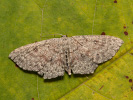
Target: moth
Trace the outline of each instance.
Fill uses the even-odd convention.
[[[60,38],[54,38],[26,45],[16,49],[9,54],[9,58],[15,62],[18,66],[24,70],[37,72],[39,75],[43,76],[44,79],[50,79],[55,78],[59,76],[63,76],[66,70],[70,76],[72,74],[70,73],[77,74],[89,74],[94,73],[94,71],[98,66],[98,64],[102,63],[112,58],[116,53],[119,49],[123,42],[120,38],[112,37],[114,36],[100,35],[82,35],[80,36],[74,36],[70,37],[64,36]]]

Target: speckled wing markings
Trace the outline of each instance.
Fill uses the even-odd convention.
[[[70,59],[70,65],[72,68],[72,70],[74,74],[89,74],[94,72],[94,71],[98,66],[98,64],[102,63],[112,58],[118,50],[122,44],[124,42],[121,39],[117,38],[116,37],[99,35],[95,36],[91,35],[93,36],[75,36],[71,37],[72,39],[71,44],[70,44],[72,48],[70,48],[72,52],[70,57],[71,61]],[[76,49],[74,51],[73,47],[74,48]],[[78,45],[75,45],[76,44]]]
[[[49,79],[64,75],[64,67],[63,60],[65,60],[62,55],[63,53],[62,49],[63,43],[61,38],[59,39],[55,38],[57,39],[52,39],[46,40],[39,42],[38,42],[24,46],[20,47],[21,48],[16,49],[10,53],[9,58],[10,58],[21,68],[25,70],[38,72],[39,75],[43,75],[44,79]]]
[[[109,36],[99,36],[101,35],[96,36],[92,35],[93,36],[87,35],[83,35],[85,36],[79,36],[67,37],[65,36],[61,38],[55,38],[38,42],[34,43],[25,46],[19,47],[21,48],[16,49],[10,53],[9,58],[13,60],[19,67],[25,70],[31,71],[35,71],[36,72],[40,75],[42,75],[44,79],[48,79],[55,78],[59,76],[63,76],[65,70],[67,71],[70,76],[71,74],[71,69],[74,74],[89,74],[94,72],[94,71],[98,66],[98,64],[102,63],[112,58],[118,50],[122,44],[124,42],[120,39],[115,37]]]

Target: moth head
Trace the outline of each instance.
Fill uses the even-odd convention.
[[[69,37],[66,35],[61,35],[61,37]]]

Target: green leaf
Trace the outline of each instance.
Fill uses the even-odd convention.
[[[122,100],[133,100],[133,82],[130,81],[133,80],[133,17],[133,13],[132,0],[117,0],[117,4],[112,0],[55,0],[1,0],[0,3],[0,66],[0,99],[3,100],[53,100],[57,99],[66,100],[99,100],[109,99]],[[109,35],[121,38],[125,42],[115,56],[110,60],[100,65],[96,70],[94,74],[90,75],[85,75],[81,76],[73,75],[70,77],[65,73],[64,77],[50,80],[45,80],[39,76],[35,73],[24,71],[15,66],[15,65],[8,57],[9,53],[15,49],[23,45],[46,39],[52,38],[57,37],[61,36],[56,34],[64,34],[69,36],[78,35],[99,35],[103,33],[103,32],[107,35]]]

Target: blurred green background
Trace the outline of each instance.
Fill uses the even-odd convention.
[[[133,100],[133,36],[133,0],[0,0],[0,100],[54,100],[58,99],[65,100],[106,100],[110,99],[121,100]],[[104,34],[113,36],[121,38],[125,42],[117,53],[111,60],[99,65],[94,74],[90,75],[77,76],[73,75],[70,77],[65,73],[64,77],[50,80],[45,80],[41,77],[34,73],[27,72],[20,69],[8,58],[9,53],[15,49],[23,45],[46,39],[53,38],[54,36],[53,34],[62,34],[70,36],[77,35],[99,35]],[[56,35],[56,37],[61,37],[58,35]]]

